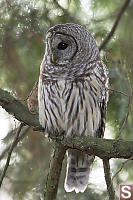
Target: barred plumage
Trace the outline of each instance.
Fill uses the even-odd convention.
[[[106,117],[106,107],[108,96],[108,80],[106,67],[99,57],[99,52],[94,39],[89,32],[80,25],[72,24],[60,24],[50,29],[47,33],[47,42],[45,55],[41,65],[40,73],[38,94],[39,110],[39,117],[40,123],[45,129],[46,133],[55,132],[65,132],[67,137],[72,137],[75,135],[88,135],[98,137],[102,137],[104,133]],[[68,150],[68,158],[67,171],[65,183],[65,190],[69,192],[75,190],[75,192],[84,192],[87,186],[89,177],[90,167],[94,159],[94,156],[90,156],[82,152],[75,150]]]

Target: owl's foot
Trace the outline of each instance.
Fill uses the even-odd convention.
[[[64,132],[60,132],[56,130],[57,131],[52,132],[48,134],[48,137],[52,139],[52,138],[57,141],[61,141],[65,139],[64,138],[65,133]]]

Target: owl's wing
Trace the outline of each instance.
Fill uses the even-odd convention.
[[[102,138],[104,135],[105,128],[106,122],[106,117],[107,103],[106,104],[105,99],[103,99],[103,101],[100,106],[101,112],[101,120],[99,128],[97,132],[97,137]]]
[[[108,85],[109,80],[108,75],[108,71],[106,65],[101,61],[99,61],[97,67],[99,73],[97,74],[100,76],[97,76],[100,81],[99,86],[101,88],[100,90],[100,94],[97,95],[100,96],[98,95],[102,96],[100,98],[99,106],[101,114],[101,119],[98,130],[97,129],[96,133],[97,131],[96,136],[100,138],[104,136],[105,126],[106,122],[106,118],[107,104],[109,92],[108,93],[109,89],[108,91],[109,83]]]
[[[100,138],[104,136],[105,127],[106,123],[106,119],[107,107],[108,98],[109,94],[109,89],[108,91],[109,84],[108,71],[106,65],[101,61],[100,65],[102,70],[102,77],[103,83],[102,98],[102,102],[100,103],[101,115],[101,122],[99,128],[99,132],[98,137],[100,137]]]

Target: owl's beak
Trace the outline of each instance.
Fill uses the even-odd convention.
[[[55,62],[55,57],[52,53],[51,60],[54,64]]]

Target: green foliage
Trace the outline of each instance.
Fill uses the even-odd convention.
[[[67,0],[63,1],[45,0],[35,0],[37,1],[27,0],[22,1],[14,0],[10,1],[0,0],[0,72],[1,76],[0,83],[2,88],[7,88],[15,93],[20,98],[25,99],[28,95],[39,75],[39,67],[45,51],[45,32],[53,25],[59,23],[65,23],[70,22],[79,23],[85,26],[93,34],[99,46],[110,30],[120,8],[121,8],[123,1],[119,0],[106,1],[104,0],[81,1]],[[15,150],[14,154],[12,156],[12,161],[7,174],[12,185],[12,189],[13,199],[19,200],[17,199],[37,200],[42,199],[48,170],[48,165],[51,151],[51,147],[48,142],[43,139],[40,134],[29,131],[28,136],[26,136]],[[101,51],[101,56],[108,67],[109,71],[110,83],[111,88],[125,93],[130,96],[130,89],[133,84],[133,58],[132,54],[133,50],[133,11],[133,5],[131,4],[124,14],[116,31],[115,34],[107,45],[105,49]],[[117,135],[126,115],[128,108],[128,97],[113,91],[115,92],[110,92],[110,100],[108,104],[108,110],[107,121],[115,129],[115,135]],[[77,195],[73,193],[67,195],[64,191],[63,186],[65,170],[65,166],[64,165],[58,193],[58,199],[78,199],[89,199],[93,200],[98,199],[102,199],[106,197],[106,193],[97,194],[95,190],[89,189],[83,194]],[[128,122],[122,134],[122,138],[133,140],[132,132],[133,128],[133,109],[131,108]],[[131,168],[131,163],[125,169],[128,173],[128,177],[126,181],[133,181],[133,174]],[[6,145],[12,140],[12,130],[5,139]],[[123,181],[119,175],[116,180],[116,187]],[[115,170],[121,166],[121,160],[115,162]],[[85,2],[91,15],[87,13],[83,2]]]

